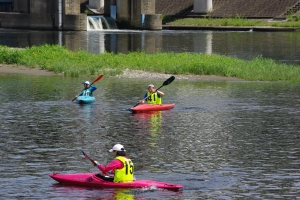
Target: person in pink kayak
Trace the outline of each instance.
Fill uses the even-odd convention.
[[[119,144],[115,144],[112,149],[108,151],[114,154],[115,159],[105,166],[101,164],[96,163],[97,168],[105,175],[102,177],[101,178],[107,181],[116,182],[120,182],[118,183],[125,182],[132,182],[134,179],[134,165],[133,163],[126,154],[126,151],[123,145]],[[110,173],[114,175],[113,177],[105,176],[109,173]]]
[[[149,84],[147,90],[148,88],[148,92],[144,94],[144,99],[139,102],[141,103],[145,103],[146,100],[148,104],[155,104],[159,105],[162,104],[162,98],[164,95],[164,93],[162,91],[156,90],[153,84]]]

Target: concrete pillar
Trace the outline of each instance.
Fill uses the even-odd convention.
[[[130,4],[131,6],[131,0],[117,0],[117,22],[120,23],[130,24],[131,7]]]
[[[141,14],[155,14],[155,0],[141,0],[143,1],[139,0],[141,1]]]
[[[113,4],[113,0],[104,0],[104,15],[109,16],[110,16],[110,6],[114,5]]]
[[[75,15],[80,14],[80,0],[64,0],[63,5],[64,14],[67,15]]]
[[[87,15],[85,14],[80,14],[76,15],[65,15],[64,17],[63,30],[69,30],[82,31],[86,31],[87,29]]]
[[[194,11],[192,12],[202,14],[206,14],[210,11],[212,10],[212,0],[194,0],[194,9],[193,9]]]
[[[144,29],[153,30],[161,30],[162,28],[162,15],[160,14],[146,14],[145,16],[145,20]]]
[[[138,28],[142,28],[142,2],[145,0],[131,0],[132,4],[131,5],[131,14],[130,18],[131,16],[130,22],[132,26]]]

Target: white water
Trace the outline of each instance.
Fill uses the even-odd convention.
[[[87,19],[87,30],[97,30],[114,29],[118,29],[116,24],[115,20],[109,17],[99,16],[88,16]]]

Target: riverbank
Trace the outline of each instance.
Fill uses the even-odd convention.
[[[65,76],[75,77],[86,76],[90,77],[102,74],[115,77],[122,76],[127,69],[136,71],[129,71],[128,75],[136,73],[135,77],[140,78],[147,78],[153,73],[172,75],[186,75],[190,77],[199,77],[204,76],[206,80],[212,77],[225,77],[222,79],[231,80],[235,79],[254,81],[283,81],[296,83],[300,83],[300,70],[298,66],[283,64],[270,59],[263,58],[259,56],[250,60],[243,60],[236,58],[213,54],[175,53],[171,52],[167,53],[158,52],[153,54],[149,54],[145,52],[131,52],[127,54],[116,54],[107,52],[96,55],[86,51],[79,51],[75,52],[67,50],[66,48],[58,45],[43,45],[38,47],[34,46],[21,50],[8,48],[4,46],[0,46],[0,63],[10,64],[14,66],[26,66],[30,69],[35,68],[40,68],[58,74],[62,74]],[[147,72],[144,77],[138,72]]]
[[[39,68],[31,68],[24,66],[19,66],[7,64],[0,64],[0,74],[24,74],[28,75],[47,76],[63,76],[63,73],[57,74],[53,72]],[[117,78],[139,79],[165,79],[169,78],[172,74],[168,74],[152,72],[145,71],[139,70],[126,69],[119,75],[113,76]],[[201,81],[244,81],[243,79],[239,79],[234,77],[226,77],[210,75],[179,75],[175,75],[177,80],[178,79],[184,80]]]
[[[197,30],[232,31],[270,31],[289,32],[300,31],[300,15],[295,16],[288,16],[287,19],[248,19],[239,17],[227,18],[221,18],[199,17],[188,17],[184,18],[166,17],[163,20],[163,29],[174,30]]]
[[[300,31],[300,27],[282,27],[262,26],[207,26],[187,25],[162,25],[163,29],[168,30],[202,30],[221,31],[244,31],[271,32],[293,32]]]

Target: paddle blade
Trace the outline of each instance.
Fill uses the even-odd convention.
[[[98,78],[94,80],[91,84],[91,85],[100,80],[103,76],[103,75],[98,76],[100,77],[96,77]]]
[[[165,86],[169,84],[175,80],[175,78],[176,77],[172,76],[170,78],[165,81],[164,80],[163,86]]]

